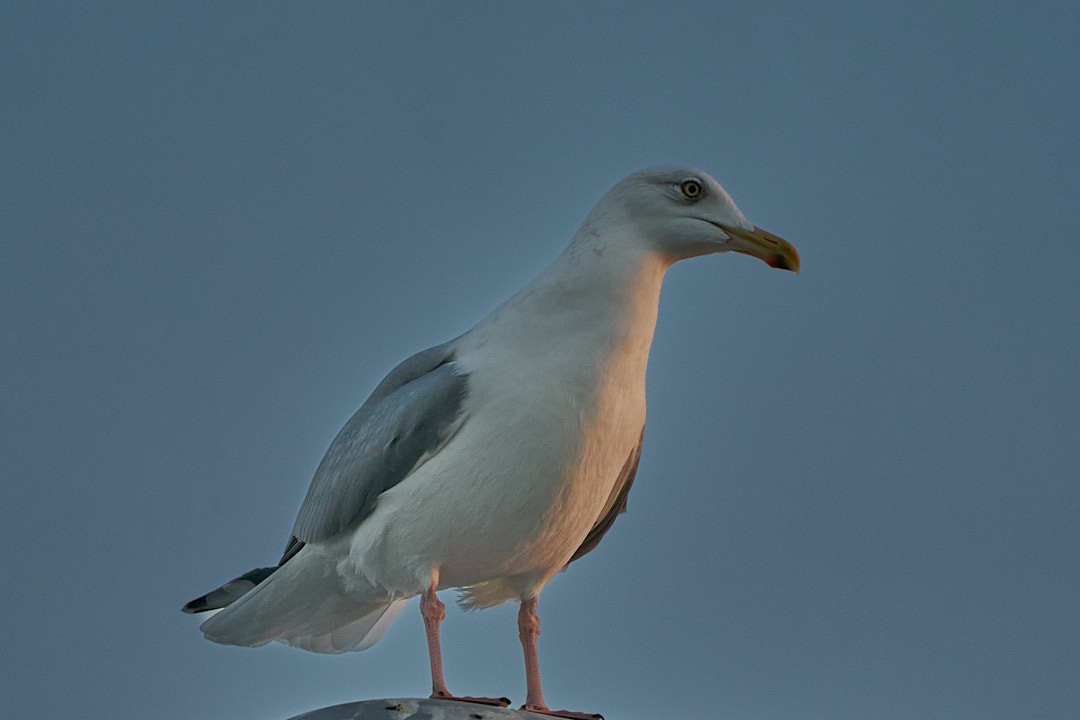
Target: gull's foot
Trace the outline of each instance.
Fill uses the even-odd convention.
[[[584,713],[572,711],[560,710],[552,710],[544,706],[536,706],[524,705],[520,708],[525,711],[573,720],[604,720],[603,715],[596,713]]]
[[[505,697],[494,698],[463,696],[455,696],[447,692],[436,692],[429,697],[432,699],[447,700],[464,702],[501,707],[508,707],[511,703],[510,699]]]

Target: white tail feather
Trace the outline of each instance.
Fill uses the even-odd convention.
[[[368,649],[377,643],[407,603],[407,598],[393,601],[385,606],[327,634],[288,638],[281,641],[291,646],[317,653],[337,654],[352,651],[360,651]]]
[[[333,562],[317,553],[302,551],[252,590],[201,625],[205,637],[217,643],[246,646],[260,646],[275,640],[313,652],[336,653],[365,649],[376,644],[408,599],[394,599],[372,587],[368,593],[351,582],[348,593]]]

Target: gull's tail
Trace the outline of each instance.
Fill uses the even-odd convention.
[[[368,649],[379,640],[407,602],[407,598],[392,598],[375,590],[351,587],[347,593],[343,580],[331,561],[314,552],[302,552],[280,567],[256,569],[185,605],[183,611],[191,613],[223,609],[202,624],[200,628],[207,639],[227,645],[260,646],[276,640],[311,652],[338,653]]]

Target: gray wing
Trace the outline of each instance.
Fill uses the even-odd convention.
[[[587,554],[596,547],[615,521],[618,515],[626,512],[628,495],[636,475],[641,453],[644,429],[642,429],[642,438],[630,454],[625,462],[618,479],[599,518],[590,531],[581,545],[571,558],[567,565]]]
[[[467,391],[467,378],[454,364],[454,350],[452,341],[415,354],[393,369],[335,437],[318,467],[299,512],[282,563],[292,557],[305,543],[325,540],[359,523],[372,512],[379,495],[407,477],[420,461],[437,452],[460,425],[463,401]]]

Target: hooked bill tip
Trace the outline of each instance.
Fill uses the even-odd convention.
[[[792,263],[791,259],[779,254],[773,254],[766,261],[767,264],[773,268],[798,272],[797,264]]]

